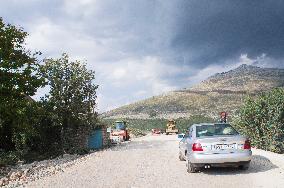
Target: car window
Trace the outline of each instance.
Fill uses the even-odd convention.
[[[207,124],[209,125],[204,124],[196,127],[196,135],[197,137],[206,136],[224,135],[238,135],[239,133],[229,124],[213,124],[215,125]]]

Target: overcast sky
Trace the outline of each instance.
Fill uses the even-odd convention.
[[[101,112],[142,99],[169,91],[186,87],[193,85],[217,72],[227,71],[244,63],[265,67],[284,67],[283,55],[284,41],[284,0],[158,0],[23,0],[0,0],[0,16],[8,23],[23,27],[29,34],[27,41],[28,48],[32,50],[40,50],[44,57],[58,58],[63,52],[67,52],[73,59],[86,60],[88,68],[96,71],[96,82],[99,86],[98,95],[98,108]],[[39,91],[36,97],[42,96],[47,89]]]

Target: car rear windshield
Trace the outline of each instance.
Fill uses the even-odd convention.
[[[197,137],[206,136],[225,135],[238,135],[239,133],[229,124],[220,124],[208,125],[204,124],[206,125],[201,125],[196,127],[196,135]]]

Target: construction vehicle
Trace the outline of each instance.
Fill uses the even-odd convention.
[[[168,122],[166,126],[167,126],[166,131],[165,130],[166,135],[170,135],[168,134],[173,133],[178,134],[179,132],[179,131],[176,127],[176,123],[173,119],[169,119],[171,120],[168,120]]]
[[[113,143],[117,143],[123,141],[128,141],[130,138],[128,130],[126,128],[126,122],[124,121],[115,121],[114,126],[116,128],[111,131],[111,139]]]
[[[161,134],[161,130],[156,128],[151,130],[153,135],[156,135]]]

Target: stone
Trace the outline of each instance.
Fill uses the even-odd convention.
[[[63,158],[66,158],[72,156],[69,154],[63,154]]]
[[[38,165],[38,161],[34,161],[32,164],[32,167],[36,167]]]
[[[5,177],[1,179],[2,183],[1,187],[2,186],[8,185],[9,181],[9,179]]]
[[[21,171],[16,171],[11,173],[9,177],[10,180],[13,181],[17,180],[22,176],[23,172],[24,171],[19,170]]]
[[[31,169],[25,169],[23,172],[23,176],[27,176],[30,170]]]
[[[9,178],[12,182],[13,181],[17,179],[16,172],[11,172],[10,176],[9,174]]]

